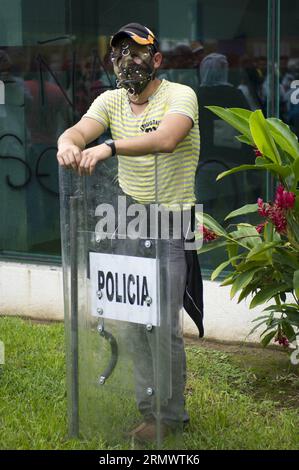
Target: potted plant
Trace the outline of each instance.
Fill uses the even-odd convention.
[[[254,320],[257,324],[250,333],[262,325],[266,326],[261,334],[262,343],[265,347],[272,339],[287,347],[297,337],[299,324],[299,196],[298,184],[299,176],[299,146],[297,137],[284,122],[276,118],[265,118],[261,110],[251,111],[239,108],[223,108],[215,106],[207,106],[210,110],[237,129],[241,133],[236,138],[240,141],[253,147],[256,155],[255,163],[238,166],[218,175],[217,180],[236,172],[253,170],[268,171],[273,176],[276,189],[271,201],[264,201],[261,197],[255,202],[244,206],[228,214],[225,220],[230,222],[227,227],[222,226],[209,215],[204,213],[202,230],[205,243],[199,251],[201,253],[217,249],[225,249],[227,257],[212,273],[211,280],[215,279],[226,269],[230,269],[221,285],[231,285],[231,298],[238,294],[238,303],[249,296],[253,297],[248,308],[270,303],[263,311],[263,315]],[[242,222],[232,223],[232,218],[257,213],[261,220],[256,225]]]

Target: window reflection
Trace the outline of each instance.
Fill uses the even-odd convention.
[[[296,96],[298,96],[294,92],[298,86],[299,82],[297,84],[294,82],[299,80],[299,57],[295,57],[290,58],[286,57],[282,57],[280,63],[280,76],[281,74],[279,91],[280,95],[280,111],[281,117],[284,121],[288,123],[297,136],[299,136],[299,106],[297,102]]]
[[[59,229],[59,209],[57,167],[55,155],[57,136],[65,129],[80,119],[96,96],[115,86],[109,46],[110,35],[123,24],[132,21],[132,10],[123,2],[116,0],[91,0],[86,16],[81,14],[86,4],[81,0],[63,1],[53,0],[60,15],[50,15],[48,3],[44,0],[29,0],[23,4],[23,13],[18,15],[20,24],[12,26],[24,31],[24,44],[11,44],[11,36],[0,35],[0,80],[5,81],[6,103],[0,106],[0,130],[1,200],[7,203],[1,206],[1,217],[7,219],[0,248],[4,251],[15,251],[45,254],[60,254]],[[191,86],[198,95],[201,138],[201,152],[196,178],[196,197],[213,216],[221,220],[227,212],[248,202],[253,202],[261,193],[264,183],[262,176],[251,173],[232,176],[220,182],[214,181],[218,173],[239,164],[253,162],[254,156],[250,149],[236,140],[234,130],[204,107],[210,105],[266,110],[268,87],[266,50],[267,46],[267,0],[220,1],[216,0],[155,0],[151,2],[133,2],[136,21],[147,24],[158,34],[164,58],[159,77]],[[290,103],[291,83],[298,78],[297,49],[292,45],[281,57],[281,68],[280,108],[282,117],[298,132],[298,108]],[[38,8],[40,21],[33,22],[31,12]],[[17,9],[17,3],[13,2],[10,8]],[[205,259],[206,267],[211,260]]]

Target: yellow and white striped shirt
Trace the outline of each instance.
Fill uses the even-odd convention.
[[[137,157],[118,155],[118,176],[120,186],[124,192],[139,202],[145,204],[153,202],[159,202],[169,207],[178,205],[186,207],[194,204],[195,200],[194,189],[196,168],[198,163],[200,144],[200,139],[198,123],[198,106],[196,94],[190,87],[180,84],[170,82],[164,79],[155,92],[149,99],[149,103],[141,115],[136,116],[131,109],[126,90],[122,88],[105,92],[96,98],[85,115],[96,120],[104,125],[105,129],[110,128],[112,137],[115,140],[135,137],[144,133],[156,130],[165,115],[171,113],[183,114],[191,118],[193,122],[193,126],[186,138],[178,144],[173,153],[150,154]]]

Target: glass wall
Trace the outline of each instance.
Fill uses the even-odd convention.
[[[65,3],[57,0],[51,3],[44,1],[3,0],[1,4],[0,17],[0,78],[4,84],[5,95],[4,104],[0,104],[0,169],[1,173],[0,192],[1,242],[0,247],[2,256],[12,256],[19,259],[27,255],[43,259],[47,255],[59,256],[60,252],[59,199],[56,156],[56,143],[58,135],[75,120],[70,85],[70,66],[73,48],[67,33],[67,11]]]
[[[254,153],[236,140],[234,131],[204,107],[208,105],[254,109],[261,108],[266,112],[269,89],[267,71],[267,36],[268,0],[129,0],[125,2],[120,0],[52,0],[1,0],[0,23],[0,80],[4,83],[5,101],[0,107],[0,214],[2,223],[0,245],[0,254],[5,257],[59,261],[60,247],[58,183],[56,157],[56,141],[62,131],[79,120],[96,96],[115,86],[109,55],[109,38],[121,25],[134,21],[148,25],[159,37],[164,58],[159,77],[192,86],[198,97],[200,114],[201,150],[196,179],[196,195],[198,202],[204,203],[204,210],[221,221],[227,212],[246,203],[253,202],[264,192],[266,185],[264,175],[252,173],[233,175],[219,182],[214,181],[218,173],[235,165],[254,161]],[[298,124],[295,110],[287,102],[286,94],[290,92],[290,80],[297,76],[296,14],[298,18],[299,1],[285,0],[282,13],[281,72],[283,76],[281,84],[281,113],[295,128]],[[201,257],[204,268],[211,268],[219,258],[214,254]],[[292,12],[287,3],[297,5]]]
[[[280,22],[281,26],[280,31],[280,69],[279,92],[279,102],[280,116],[292,129],[299,138],[299,32],[298,28],[299,20],[299,1],[289,0],[284,0],[281,3]]]

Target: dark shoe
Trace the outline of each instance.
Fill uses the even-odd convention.
[[[158,431],[156,422],[153,419],[152,421],[144,422],[130,432],[129,436],[134,438],[137,441],[141,443],[153,443],[157,441]],[[166,425],[161,423],[160,428],[161,439],[163,439],[172,432],[172,429]]]
[[[145,427],[149,424],[149,423],[145,421],[143,422],[133,429],[128,433],[128,436],[133,437]]]

